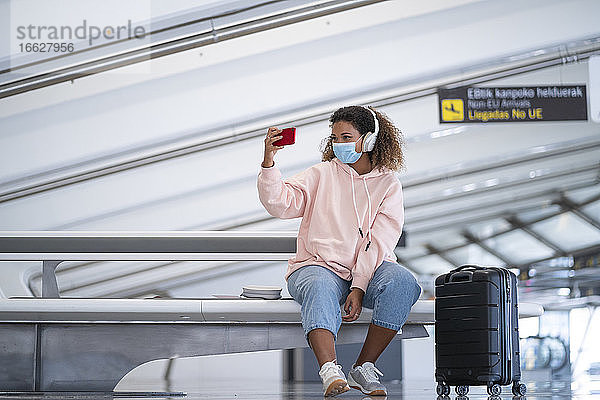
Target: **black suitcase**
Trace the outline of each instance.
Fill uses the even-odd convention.
[[[501,391],[501,385],[513,384],[512,391],[515,396],[525,396],[526,386],[519,382],[521,377],[520,369],[517,292],[517,277],[505,268],[464,265],[436,278],[435,285],[435,337],[437,394],[441,396],[450,395],[450,385],[454,385],[457,395],[467,395],[470,386],[487,385],[488,395],[498,395]]]

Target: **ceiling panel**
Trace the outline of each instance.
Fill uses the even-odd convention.
[[[561,210],[561,206],[554,204],[548,204],[530,211],[520,212],[516,215],[521,222],[527,223],[533,221],[555,214],[559,213]]]
[[[423,256],[429,254],[429,252],[424,246],[414,243],[408,234],[407,241],[407,247],[396,248],[395,253],[404,260],[407,260]]]
[[[502,232],[510,228],[512,226],[504,219],[499,218],[495,218],[484,221],[478,223],[470,224],[466,229],[471,235],[478,239],[482,239],[487,238],[497,233]]]
[[[577,203],[582,203],[600,195],[600,183],[595,185],[591,185],[587,187],[576,190],[569,191],[566,195],[567,198]],[[596,157],[600,160],[600,154],[596,151]]]
[[[559,215],[531,225],[531,229],[549,240],[564,250],[571,251],[588,247],[595,244],[600,244],[600,231],[595,228],[571,212],[567,212]]]
[[[454,267],[451,263],[436,255],[429,255],[427,256],[421,257],[410,261],[410,266],[414,268],[417,271],[422,274],[429,274],[438,275],[449,271]]]
[[[596,201],[596,202],[590,204],[586,206],[581,207],[581,210],[584,212],[596,221],[600,223],[600,201]]]
[[[505,263],[476,244],[469,244],[469,245],[453,250],[447,251],[446,253],[450,258],[458,263],[458,265],[467,264],[474,264],[494,266],[504,266]]]
[[[483,243],[499,253],[510,262],[521,264],[552,256],[554,251],[541,243],[523,231],[515,230],[484,240]]]

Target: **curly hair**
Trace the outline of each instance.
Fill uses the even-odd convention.
[[[404,157],[403,152],[404,142],[402,133],[391,121],[385,114],[370,107],[376,114],[379,124],[379,131],[373,151],[367,152],[372,165],[381,171],[383,167],[389,168],[390,170],[397,171],[404,168]],[[331,129],[334,123],[340,121],[345,121],[349,123],[362,135],[370,132],[374,132],[375,126],[372,114],[365,108],[361,106],[348,106],[337,109],[329,119]],[[328,137],[323,139],[321,143],[320,150],[322,154],[322,161],[331,161],[335,156],[333,150],[333,139],[330,134]]]

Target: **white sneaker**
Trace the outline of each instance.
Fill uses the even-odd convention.
[[[334,396],[350,390],[346,380],[346,378],[342,370],[342,366],[335,363],[334,361],[327,362],[320,368],[319,374],[323,383],[324,395],[325,397]]]
[[[366,362],[362,365],[356,366],[355,364],[350,371],[348,377],[348,383],[350,387],[360,390],[363,393],[372,396],[387,396],[387,391],[385,386],[380,383],[379,378],[377,374],[383,376],[383,373],[376,368],[372,362]]]

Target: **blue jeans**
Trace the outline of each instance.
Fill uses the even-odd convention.
[[[307,265],[293,272],[288,278],[287,283],[288,291],[295,301],[301,304],[301,312],[302,324],[307,342],[309,332],[314,329],[321,328],[331,331],[334,336],[334,341],[337,340],[337,334],[342,322],[341,308],[350,292],[351,281],[346,281],[327,268],[317,265]],[[373,277],[369,283],[363,299],[362,307],[373,309],[372,324],[399,331],[406,320],[412,306],[419,298],[421,289],[413,275],[404,267],[396,263],[385,261],[376,269]]]

